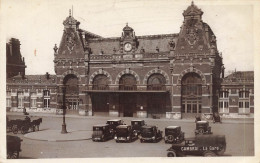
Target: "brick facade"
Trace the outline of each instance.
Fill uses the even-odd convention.
[[[198,114],[210,115],[214,112],[222,112],[219,108],[219,102],[229,102],[229,113],[238,113],[238,101],[237,97],[233,96],[228,99],[220,99],[219,93],[227,88],[224,77],[224,67],[221,54],[217,51],[216,37],[208,24],[204,23],[202,19],[203,12],[196,6],[192,3],[183,13],[184,19],[180,32],[175,34],[152,35],[146,36],[136,36],[134,29],[127,25],[123,28],[121,37],[105,38],[79,28],[80,23],[70,15],[66,19],[63,23],[64,29],[60,45],[54,47],[54,66],[56,75],[39,83],[31,81],[29,76],[19,80],[14,77],[9,79],[8,86],[8,90],[12,92],[11,96],[12,106],[6,109],[14,111],[19,111],[19,91],[24,92],[23,97],[25,107],[32,111],[46,111],[44,104],[44,98],[50,98],[49,111],[60,114],[65,104],[68,114],[116,116],[151,117],[157,116],[162,117],[180,119],[178,118],[193,117]],[[253,113],[253,97],[250,93],[250,113]],[[36,106],[32,109],[30,99],[36,99]],[[50,90],[50,97],[45,97],[43,91]],[[232,88],[228,91],[237,95],[237,90]],[[236,85],[240,88],[248,89],[241,85]],[[247,105],[247,99],[244,99],[244,104]],[[44,75],[37,78],[43,79]],[[17,81],[26,81],[21,83]],[[32,83],[29,87],[28,83]]]

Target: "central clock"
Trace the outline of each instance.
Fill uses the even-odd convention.
[[[124,46],[124,50],[128,52],[132,50],[132,44],[130,43],[126,43]]]

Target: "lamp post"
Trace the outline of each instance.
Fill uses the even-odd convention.
[[[63,94],[62,97],[63,100],[62,101],[63,117],[62,129],[61,132],[62,134],[66,134],[67,133],[65,120],[66,108],[65,100],[66,86],[64,85],[65,86],[61,86]]]

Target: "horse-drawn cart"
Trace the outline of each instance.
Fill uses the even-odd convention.
[[[20,130],[22,134],[24,134],[28,132],[30,129],[33,133],[36,129],[39,131],[39,127],[41,122],[42,122],[42,118],[40,118],[36,120],[30,121],[32,120],[28,117],[27,117],[23,120],[19,119],[7,121],[7,130],[11,131],[15,134],[17,134]]]

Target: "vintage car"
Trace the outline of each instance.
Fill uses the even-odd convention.
[[[138,137],[137,133],[135,132],[133,132],[132,126],[128,125],[120,125],[116,127],[116,133],[114,138],[116,141],[117,142],[130,142],[137,139]]]
[[[165,128],[165,138],[164,136],[165,143],[179,143],[183,141],[184,139],[184,132],[181,131],[181,127],[179,126],[169,126]]]
[[[141,127],[145,125],[145,124],[144,120],[132,120],[131,123],[131,127],[132,125],[133,132],[135,132],[139,135],[141,131]]]
[[[212,134],[211,129],[210,125],[209,127],[209,122],[207,121],[200,121],[196,122],[196,124],[195,135],[200,134]]]
[[[18,159],[19,157],[19,153],[21,150],[21,141],[23,141],[23,140],[16,136],[13,136],[7,135],[7,159]]]
[[[172,144],[172,146],[166,151],[168,151],[167,156],[170,157],[183,157],[189,155],[208,156],[214,156],[223,155],[226,149],[226,143],[225,136],[223,135],[198,135],[197,137],[185,139],[182,143],[178,144]]]
[[[111,132],[108,124],[102,124],[100,125],[94,125],[93,128],[92,140],[95,141],[103,141],[108,140],[113,138],[113,133]]]
[[[159,129],[155,126],[145,126],[147,125],[141,127],[140,141],[141,143],[145,141],[148,141],[157,142],[162,139],[162,131],[158,130]]]
[[[221,118],[219,114],[220,113],[215,112],[214,114],[213,112],[213,123],[220,122],[218,123],[223,123],[221,122]]]
[[[120,125],[123,125],[123,121],[120,119],[113,119],[111,120],[107,120],[106,124],[110,125],[109,126],[110,131],[113,133],[113,138],[115,134],[116,127]]]

